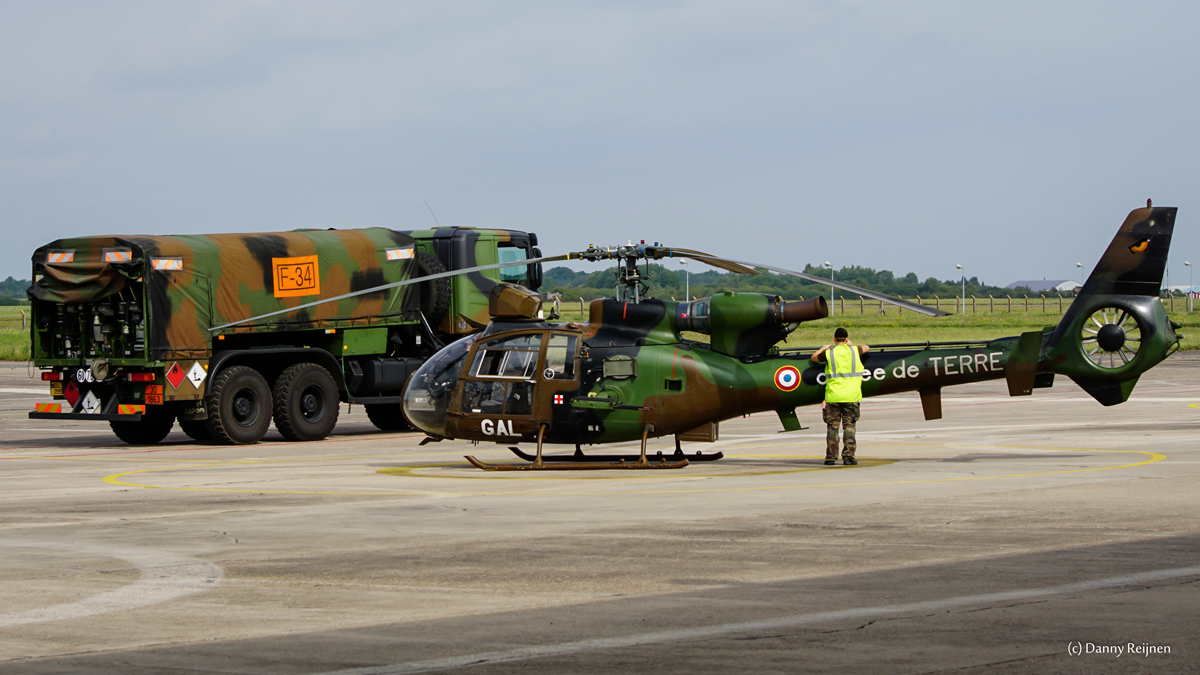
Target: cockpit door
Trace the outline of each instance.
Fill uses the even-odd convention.
[[[543,364],[544,333],[538,332],[505,336],[483,341],[477,345],[464,375],[457,413],[450,424],[460,427],[452,432],[455,437],[480,438],[494,438],[498,442],[513,442],[536,435],[537,426],[535,416],[536,397]]]
[[[577,416],[572,413],[571,401],[578,394],[580,387],[578,352],[579,335],[569,333],[549,333],[546,338],[545,355],[536,403],[536,418],[550,423],[547,438],[553,441],[558,438],[575,437]]]

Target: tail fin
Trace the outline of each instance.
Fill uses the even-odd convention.
[[[1177,212],[1177,207],[1151,207],[1132,210],[1083,286],[1079,297],[1093,295],[1122,295],[1159,297]]]
[[[1159,297],[1177,211],[1175,207],[1149,207],[1132,210],[1046,344],[1047,367],[1053,372],[1067,375],[1103,405],[1113,405],[1127,400],[1139,376],[1166,358],[1179,341]]]

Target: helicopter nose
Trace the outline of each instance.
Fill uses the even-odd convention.
[[[428,398],[418,395],[411,397],[406,395],[402,403],[403,414],[408,421],[419,430],[433,436],[445,436],[444,415],[439,422],[435,407],[428,404]]]
[[[449,438],[446,432],[446,418],[463,366],[474,340],[472,335],[444,348],[423,364],[411,377],[404,393],[402,404],[403,413],[413,425],[430,435]]]

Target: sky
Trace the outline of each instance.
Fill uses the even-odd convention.
[[[245,232],[381,226],[407,230],[454,224],[536,231],[546,255],[643,239],[798,270],[807,264],[857,265],[943,279],[958,278],[957,263],[986,283],[1079,277],[1076,261],[1091,269],[1128,212],[1152,197],[1156,205],[1180,207],[1169,269],[1173,284],[1186,283],[1185,259],[1200,264],[1200,114],[1200,4],[1187,2],[654,2],[71,2],[7,0],[0,5],[0,275],[29,278],[32,250],[58,238],[89,235]]]

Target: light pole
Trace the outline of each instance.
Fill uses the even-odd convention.
[[[682,258],[679,263],[684,266],[685,272],[685,302],[690,302],[690,271],[687,266],[688,265],[688,261]]]
[[[830,269],[831,281],[835,280],[834,279],[834,272],[832,264],[828,261],[823,262],[823,267]],[[832,307],[834,299],[834,288],[832,284],[830,286],[830,304],[831,308],[830,310],[832,313]]]
[[[1194,311],[1194,300],[1195,290],[1192,275],[1192,265],[1189,261],[1185,261],[1184,265],[1188,268],[1189,274],[1189,284],[1188,299],[1189,313]]]
[[[962,264],[956,264],[955,268],[962,271],[962,307],[960,313],[965,314],[965,270]]]

